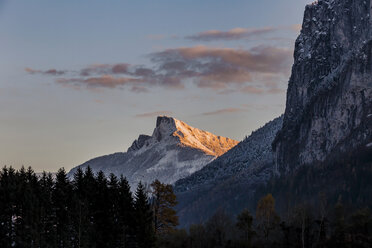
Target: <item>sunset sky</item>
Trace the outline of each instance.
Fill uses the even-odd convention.
[[[31,166],[37,171],[55,171],[62,166],[68,170],[94,157],[126,150],[139,134],[152,134],[157,115],[172,116],[193,126],[219,135],[241,140],[253,131],[284,112],[286,90],[291,67],[294,42],[298,34],[305,5],[312,1],[306,0],[159,0],[153,1],[99,0],[66,0],[62,1],[40,0],[0,0],[0,165]]]

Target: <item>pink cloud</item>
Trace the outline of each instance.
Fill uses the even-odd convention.
[[[66,73],[66,71],[58,70],[54,69],[44,70],[46,71],[31,69],[33,68],[25,68],[25,71],[31,74],[36,74],[51,75],[53,76],[62,75]]]
[[[243,49],[224,48],[199,46],[168,49],[149,55],[151,67],[131,65],[127,63],[109,64],[96,64],[77,70],[80,76],[76,76],[76,71],[70,71],[71,76],[57,79],[56,83],[75,88],[120,88],[128,84],[128,89],[137,93],[147,92],[149,87],[158,86],[170,89],[184,89],[186,84],[193,84],[200,88],[211,89],[220,92],[243,92],[251,94],[278,93],[279,89],[278,80],[288,77],[292,61],[292,50],[284,48],[269,46],[258,46],[247,50]],[[43,71],[26,68],[29,74],[60,75],[68,72],[54,69]]]
[[[188,36],[186,38],[191,40],[198,41],[205,41],[226,40],[236,40],[249,38],[260,35],[273,32],[277,30],[277,28],[269,27],[265,27],[263,28],[248,29],[246,28],[235,28],[227,31],[211,30],[205,31],[194,35]]]
[[[114,88],[128,84],[137,82],[141,82],[141,80],[133,78],[121,77],[116,78],[110,75],[102,75],[104,76],[85,78],[87,79],[81,78],[61,78],[56,80],[57,83],[64,84],[70,84],[74,85],[79,86],[93,87]]]
[[[97,75],[108,74],[124,74],[128,73],[128,72],[130,65],[125,63],[120,63],[118,64],[94,64],[82,69],[81,68],[80,75],[83,76],[89,76],[93,74]]]
[[[213,115],[218,115],[232,113],[240,112],[244,112],[248,111],[246,109],[236,108],[227,108],[225,109],[220,109],[215,111],[202,113],[202,115],[208,115],[206,116]]]

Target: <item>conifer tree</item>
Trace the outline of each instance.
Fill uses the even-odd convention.
[[[110,222],[111,219],[109,215],[110,202],[108,189],[107,180],[103,172],[99,171],[96,178],[96,187],[94,203],[94,221],[95,229],[94,227],[95,232],[94,233],[95,243],[97,247],[112,247],[112,243],[111,230],[113,223]]]
[[[80,167],[79,167],[74,174],[74,179],[72,184],[74,192],[73,207],[72,215],[73,221],[74,235],[74,246],[79,248],[84,246],[87,242],[89,240],[87,232],[90,220],[88,206],[90,205],[87,201],[86,191],[86,186],[84,178],[84,173]]]
[[[55,238],[56,232],[54,224],[55,222],[55,214],[53,210],[52,200],[52,196],[53,188],[54,184],[52,175],[49,172],[48,174],[44,171],[39,181],[40,189],[40,193],[39,197],[40,199],[40,217],[41,221],[40,225],[40,236],[42,237],[40,243],[40,247],[56,247]]]
[[[137,225],[136,224],[136,213],[134,207],[134,202],[130,187],[128,182],[125,177],[121,176],[120,179],[118,191],[119,196],[118,200],[119,216],[119,241],[120,247],[135,247],[136,243],[136,237],[135,239]]]
[[[57,237],[56,239],[57,247],[65,248],[66,247],[71,247],[71,235],[72,231],[71,220],[71,202],[72,188],[70,183],[67,177],[65,170],[62,168],[57,172],[56,177],[55,186],[52,197],[53,199],[53,205],[56,216],[56,231]]]
[[[112,173],[109,175],[108,186],[109,208],[107,209],[111,225],[110,229],[111,237],[111,242],[110,242],[112,247],[120,247],[120,225],[119,204],[119,182],[116,176]]]
[[[38,233],[39,221],[39,212],[38,181],[36,176],[34,172],[30,166],[27,170],[23,167],[18,171],[18,182],[16,202],[16,214],[14,218],[14,225],[16,236],[15,245],[22,247],[29,247],[33,245],[38,246],[40,242]]]
[[[94,215],[94,204],[96,196],[96,180],[92,170],[89,165],[84,172],[82,193],[84,198],[83,207],[82,213],[86,216],[83,216],[83,221],[84,219],[83,226],[82,239],[81,244],[82,242],[82,247],[86,248],[90,247],[94,247],[95,243],[94,232],[95,234]]]
[[[0,174],[0,211],[0,247],[4,247],[6,248],[11,247],[14,240],[15,236],[13,225],[13,220],[12,218],[14,214],[15,209],[15,203],[17,188],[16,179],[16,175],[15,171],[11,166],[10,168],[4,167]]]
[[[155,246],[155,238],[153,224],[153,214],[151,210],[151,206],[148,200],[146,190],[144,185],[140,182],[138,185],[135,195],[135,202],[134,207],[135,205],[136,231],[136,241],[139,248],[151,248]]]

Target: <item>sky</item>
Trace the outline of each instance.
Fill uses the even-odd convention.
[[[0,166],[32,166],[35,171],[56,171],[63,166],[67,170],[97,156],[125,151],[140,134],[152,134],[158,115],[168,115],[183,121],[192,126],[223,136],[241,140],[255,130],[284,112],[287,85],[293,60],[294,42],[300,30],[304,8],[310,0],[159,0],[155,1],[135,0],[79,0],[52,1],[48,0],[0,0]]]

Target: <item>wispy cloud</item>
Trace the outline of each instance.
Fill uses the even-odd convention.
[[[103,74],[127,74],[130,65],[125,63],[121,63],[117,64],[97,64],[91,65],[85,68],[81,69],[80,74],[82,76],[98,75]]]
[[[242,112],[244,112],[248,111],[246,109],[236,108],[228,108],[224,109],[220,109],[215,111],[202,113],[202,115],[210,116],[211,115],[217,115],[233,113]]]
[[[136,118],[151,118],[156,117],[160,115],[171,115],[174,113],[170,111],[154,111],[156,112],[151,112],[140,114],[135,115]]]
[[[56,80],[57,83],[64,84],[71,84],[77,87],[82,86],[95,88],[97,87],[110,88],[114,88],[136,82],[140,82],[140,80],[138,79],[133,78],[121,77],[117,78],[110,75],[102,75],[104,76],[85,78],[87,79],[81,78],[60,78]]]
[[[301,31],[302,27],[302,24],[294,24],[296,25],[292,25],[291,28],[293,31],[297,32]]]
[[[36,74],[51,75],[53,76],[62,75],[66,73],[66,71],[58,70],[54,69],[44,70],[46,71],[31,69],[33,68],[25,68],[25,71],[31,74]]]
[[[252,81],[253,77],[255,77],[259,74],[276,74],[279,78],[279,75],[288,75],[290,66],[292,62],[292,51],[288,49],[280,48],[269,46],[258,46],[249,50],[226,48],[214,48],[203,46],[197,46],[193,47],[185,47],[173,49],[169,49],[151,55],[151,61],[157,65],[159,74],[167,78],[171,77],[183,80],[192,78],[199,88],[223,89],[232,84],[241,84]]]
[[[196,35],[187,36],[184,38],[196,41],[206,41],[227,40],[237,40],[250,38],[273,32],[277,30],[277,28],[271,27],[265,27],[263,28],[254,28],[250,29],[244,28],[235,28],[227,31],[211,30],[206,31],[195,34]]]
[[[301,30],[301,25],[299,24],[288,26],[269,27],[255,28],[234,28],[226,31],[216,30],[208,30],[184,37],[186,39],[199,42],[202,41],[206,42],[215,41],[222,41],[243,40],[249,40],[259,38],[267,37],[267,35],[272,34],[278,31],[285,30],[293,31],[297,32]]]
[[[110,64],[97,64],[88,66],[79,70],[61,71],[54,69],[43,71],[27,68],[26,71],[32,74],[38,73],[45,75],[64,76],[56,79],[57,83],[77,89],[86,88],[90,89],[97,88],[125,88],[137,93],[149,92],[149,87],[158,86],[170,89],[184,89],[185,85],[190,83],[200,88],[211,89],[220,92],[231,92],[238,91],[250,94],[263,94],[278,88],[278,82],[289,75],[292,58],[292,50],[278,47],[261,45],[247,50],[241,49],[198,46],[168,49],[148,55],[152,66],[139,66],[126,63]]]
[[[138,93],[148,93],[149,91],[146,87],[138,86],[134,85],[136,86],[132,86],[130,90],[133,92]]]

